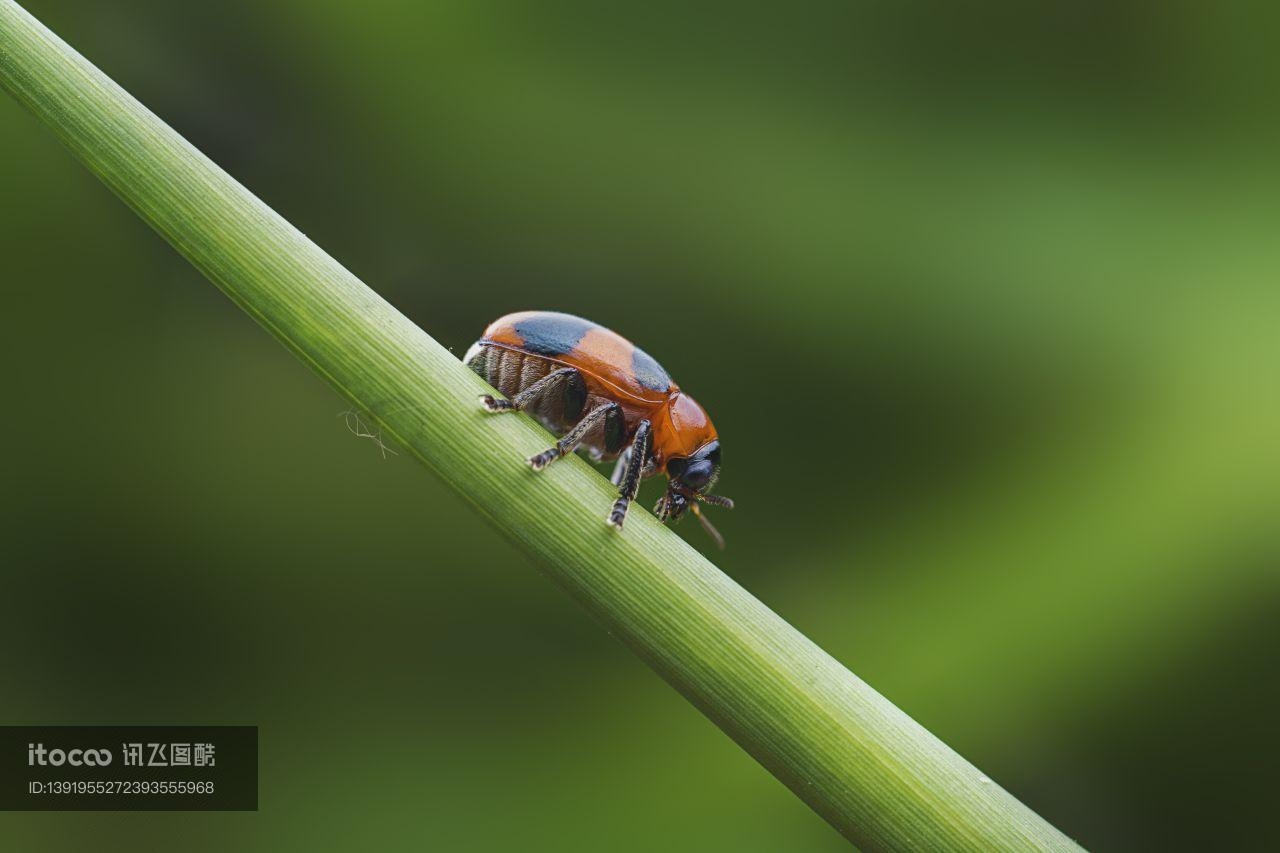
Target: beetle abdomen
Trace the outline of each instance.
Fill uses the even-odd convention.
[[[468,365],[505,396],[511,397],[548,375],[556,365],[544,358],[513,349],[489,345],[478,347],[478,353]]]

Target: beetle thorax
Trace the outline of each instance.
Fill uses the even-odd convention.
[[[704,409],[692,397],[678,390],[668,401],[655,427],[654,450],[664,464],[669,458],[690,456],[700,448],[717,438],[717,433]]]

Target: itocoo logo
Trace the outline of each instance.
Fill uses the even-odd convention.
[[[28,744],[28,766],[61,766],[65,764],[72,766],[105,766],[111,764],[113,757],[108,749],[76,749],[64,750],[55,748],[47,750],[42,743]]]

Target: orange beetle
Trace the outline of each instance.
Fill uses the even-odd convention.
[[[717,433],[703,408],[680,389],[654,359],[617,333],[582,318],[557,312],[530,311],[511,314],[494,321],[464,357],[464,363],[510,399],[502,400],[486,394],[481,400],[489,412],[527,411],[561,439],[551,448],[528,460],[535,471],[582,446],[595,460],[618,459],[612,479],[620,494],[607,519],[620,530],[641,479],[664,471],[669,477],[667,490],[654,509],[661,520],[678,519],[690,509],[722,548],[723,539],[698,508],[701,502],[731,508],[732,500],[707,493],[719,476],[721,451]]]

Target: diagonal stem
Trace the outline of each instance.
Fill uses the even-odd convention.
[[[453,356],[11,0],[0,0],[0,84],[54,131],[79,159],[240,307],[488,517],[496,529],[538,560],[544,571],[770,771],[849,839],[870,849],[978,850],[1075,849],[1073,843],[900,711],[644,512],[636,512],[621,535],[605,524],[599,513],[614,497],[607,483],[579,459],[568,460],[537,476],[522,461],[546,446],[546,434],[526,418],[485,418],[476,402],[487,387]]]

